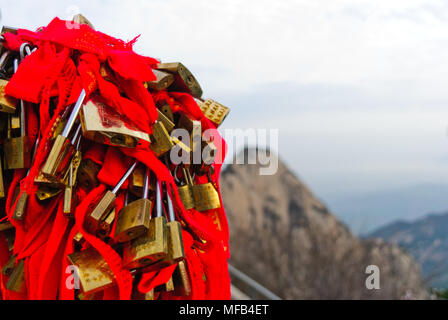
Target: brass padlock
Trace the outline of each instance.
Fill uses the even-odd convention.
[[[130,148],[135,148],[141,139],[150,143],[150,138],[148,134],[139,130],[134,124],[130,122],[128,118],[122,116],[113,108],[105,104],[101,97],[97,96],[92,96],[82,108],[81,117],[82,129],[84,137],[99,143]]]
[[[17,104],[18,104],[18,100],[12,97],[5,94],[5,88],[8,83],[8,81],[3,79],[0,79],[0,112],[9,113],[11,114],[15,113]]]
[[[161,105],[160,109],[159,109],[170,121],[174,123],[174,117],[173,113],[169,104],[163,103],[165,104]]]
[[[25,104],[23,100],[20,100],[20,136],[16,137],[11,137],[11,125],[9,122],[8,127],[7,138],[4,143],[5,163],[5,169],[18,169],[29,168],[31,163],[31,149],[29,138],[26,134],[26,115]],[[14,64],[15,72],[18,68],[18,59],[14,59]]]
[[[185,129],[189,132],[190,136],[190,147],[192,152],[193,158],[193,163],[200,161],[200,154],[202,138],[202,127],[200,121],[191,119],[184,114],[180,118],[176,127]],[[199,153],[199,159],[194,159],[197,158]]]
[[[158,113],[158,121],[161,121],[168,133],[169,131],[169,133],[174,129],[175,125],[174,122],[167,117],[161,110],[157,109]]]
[[[194,184],[192,187],[192,192],[195,205],[195,209],[199,211],[203,211],[220,208],[221,206],[219,195],[213,184],[210,181],[210,177],[208,174],[209,182],[201,184]]]
[[[153,70],[154,75],[156,76],[156,80],[146,82],[145,84],[149,89],[158,90],[164,90],[168,88],[174,81],[174,77],[172,74],[164,72],[157,70]]]
[[[72,145],[76,145],[75,149],[75,153],[71,161],[67,175],[65,179],[66,183],[64,194],[63,211],[64,214],[69,217],[73,217],[72,210],[72,205],[73,191],[77,175],[77,171],[80,165],[81,160],[82,156],[80,150],[79,150],[81,139],[79,135],[81,128],[80,124],[77,130],[72,141]]]
[[[174,145],[174,144],[169,134],[161,121],[156,121],[153,126],[153,132],[151,140],[152,142],[150,145],[151,150],[159,157],[169,151]]]
[[[100,228],[97,232],[97,237],[104,240],[105,238],[109,236],[114,221],[116,216],[116,210],[112,209],[109,214],[107,214],[105,218],[100,222]]]
[[[191,72],[180,62],[176,62],[174,63],[160,63],[157,67],[157,69],[171,73],[174,75],[174,81],[169,88],[170,90],[178,92],[185,92],[189,93],[195,97],[200,98],[202,95],[202,90],[198,82]]]
[[[123,248],[123,264],[126,268],[135,269],[149,266],[162,260],[168,255],[168,247],[166,219],[162,214],[162,201],[161,196],[160,183],[157,181],[156,188],[156,216],[150,220],[149,227],[145,234],[126,243]]]
[[[9,277],[12,273],[14,269],[16,262],[16,256],[12,255],[5,264],[2,268],[2,274]]]
[[[224,120],[227,116],[229,114],[230,110],[229,108],[211,99],[204,100],[200,99],[200,101],[198,104],[200,108],[204,114],[204,116],[212,122],[218,127]]]
[[[149,191],[150,177],[149,168],[146,168],[142,198],[125,205],[118,215],[117,220],[114,239],[118,242],[126,242],[141,236],[148,232],[151,216],[152,202],[148,199]]]
[[[95,30],[94,26],[93,25],[86,17],[81,14],[77,14],[73,16],[72,21],[73,21],[79,24],[83,24],[87,25],[91,28]]]
[[[26,292],[25,271],[25,266],[23,258],[22,260],[21,260],[17,263],[8,280],[6,284],[6,288],[11,291],[19,293],[24,293]]]
[[[188,210],[194,208],[194,200],[192,192],[193,181],[189,172],[187,168],[182,168],[183,172],[183,175],[185,182],[182,183],[178,178],[177,174],[177,170],[180,166],[177,166],[174,171],[174,173],[175,181],[181,185],[178,185],[178,190],[179,196],[185,209]]]
[[[72,158],[75,153],[74,147],[69,139],[69,135],[72,128],[78,115],[86,95],[86,93],[83,88],[73,109],[61,134],[56,137],[48,157],[41,170],[42,174],[48,179],[52,181],[61,181],[69,166]]]
[[[174,286],[175,288],[173,294],[176,296],[190,296],[191,294],[191,282],[186,263],[184,260],[178,262],[178,264],[173,274]]]
[[[100,223],[112,209],[115,205],[116,195],[122,185],[128,178],[136,166],[138,162],[136,160],[133,164],[126,172],[117,184],[112,191],[107,190],[100,200],[86,216],[85,221],[85,226],[86,230],[95,235],[100,229]]]
[[[89,192],[100,184],[99,183],[97,176],[101,168],[99,165],[90,159],[83,159],[80,164],[77,175],[77,184],[87,192]]]
[[[145,177],[146,167],[142,164],[136,167],[132,174],[130,178],[129,185],[129,191],[134,195],[139,198],[143,197],[143,192]],[[154,175],[150,175],[149,187],[149,191],[152,193],[156,192],[155,191],[155,177]]]
[[[114,286],[116,282],[114,274],[102,256],[93,248],[88,249],[68,255],[68,259],[73,266],[75,266],[74,270],[75,274],[75,281],[78,280],[81,286],[81,289],[84,294],[91,294],[108,288]]]
[[[20,193],[20,188],[20,184],[17,184],[16,189],[17,194],[18,194],[21,193],[17,201],[12,218],[18,220],[23,220],[26,210],[28,198],[29,197],[27,192],[25,189]],[[34,159],[38,145],[39,141],[38,137],[35,142],[32,162],[34,162]],[[30,169],[29,168],[26,175],[27,177],[30,171]]]
[[[176,219],[172,202],[172,201],[167,191],[167,198],[168,210],[170,221],[167,223],[168,245],[169,254],[166,260],[171,264],[173,264],[185,258],[182,234],[182,229],[180,223]]]

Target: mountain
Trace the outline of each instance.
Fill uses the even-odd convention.
[[[420,266],[399,247],[388,244],[381,240],[362,240],[352,234],[348,228],[336,218],[322,202],[279,160],[278,170],[275,175],[265,176],[259,175],[260,164],[228,165],[222,173],[220,185],[230,226],[231,263],[281,297],[287,299],[374,299],[427,298],[427,292],[420,275]],[[367,290],[365,284],[367,276],[365,270],[368,265],[377,265],[380,270],[380,290]]]
[[[448,208],[448,185],[425,184],[401,188],[391,189],[355,195],[337,194],[338,193],[324,195],[325,201],[350,228],[354,233],[366,235],[370,233],[382,226],[391,223],[395,221],[404,219],[409,221],[421,218],[428,212],[442,212]]]
[[[380,228],[370,234],[369,238],[381,238],[388,242],[398,245],[408,252],[422,265],[422,269],[425,277],[432,286],[442,288],[448,288],[448,212],[441,214],[431,214],[421,219],[411,222],[401,221],[395,222]]]

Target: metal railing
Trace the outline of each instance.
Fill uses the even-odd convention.
[[[230,275],[232,280],[232,299],[235,300],[283,300],[271,291],[254,280],[247,275],[242,272],[229,264],[228,266]]]

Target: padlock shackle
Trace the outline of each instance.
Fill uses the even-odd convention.
[[[150,172],[148,167],[146,167],[144,179],[143,186],[143,193],[142,198],[147,199],[148,199],[149,189]]]
[[[73,109],[61,135],[64,137],[68,137],[68,135],[71,129],[74,124],[86,96],[86,92],[83,88]]]
[[[168,188],[166,188],[167,194],[167,201],[168,207],[169,221],[172,222],[176,220],[174,212],[174,209],[172,201],[168,191]]]
[[[71,141],[71,144],[74,145],[75,145],[77,139],[81,130],[81,123],[80,123],[77,128],[75,133]]]
[[[160,181],[157,181],[156,184],[156,217],[161,217],[162,215],[162,203],[161,192],[161,188]]]
[[[20,115],[20,128],[21,136],[25,136],[26,135],[26,131],[25,114],[25,104],[23,100],[21,98],[20,101],[20,108],[21,106]],[[15,58],[13,64],[14,62],[14,73],[16,73],[18,69],[19,62],[17,58]]]
[[[128,178],[129,176],[135,168],[138,162],[136,160],[132,165],[126,172],[122,177],[118,183],[111,192],[114,194],[116,194],[123,184]]]

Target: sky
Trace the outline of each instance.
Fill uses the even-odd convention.
[[[170,61],[182,61],[195,75],[204,90],[204,97],[213,98],[230,107],[232,111],[221,128],[248,128],[279,129],[279,144],[275,147],[284,161],[318,196],[359,194],[416,185],[448,183],[448,22],[448,2],[435,0],[330,0],[236,1],[188,0],[119,1],[113,0],[91,1],[9,1],[1,0],[2,24],[33,29],[46,24],[55,16],[66,19],[81,11],[99,30],[127,41],[141,34],[135,48],[136,52]]]

